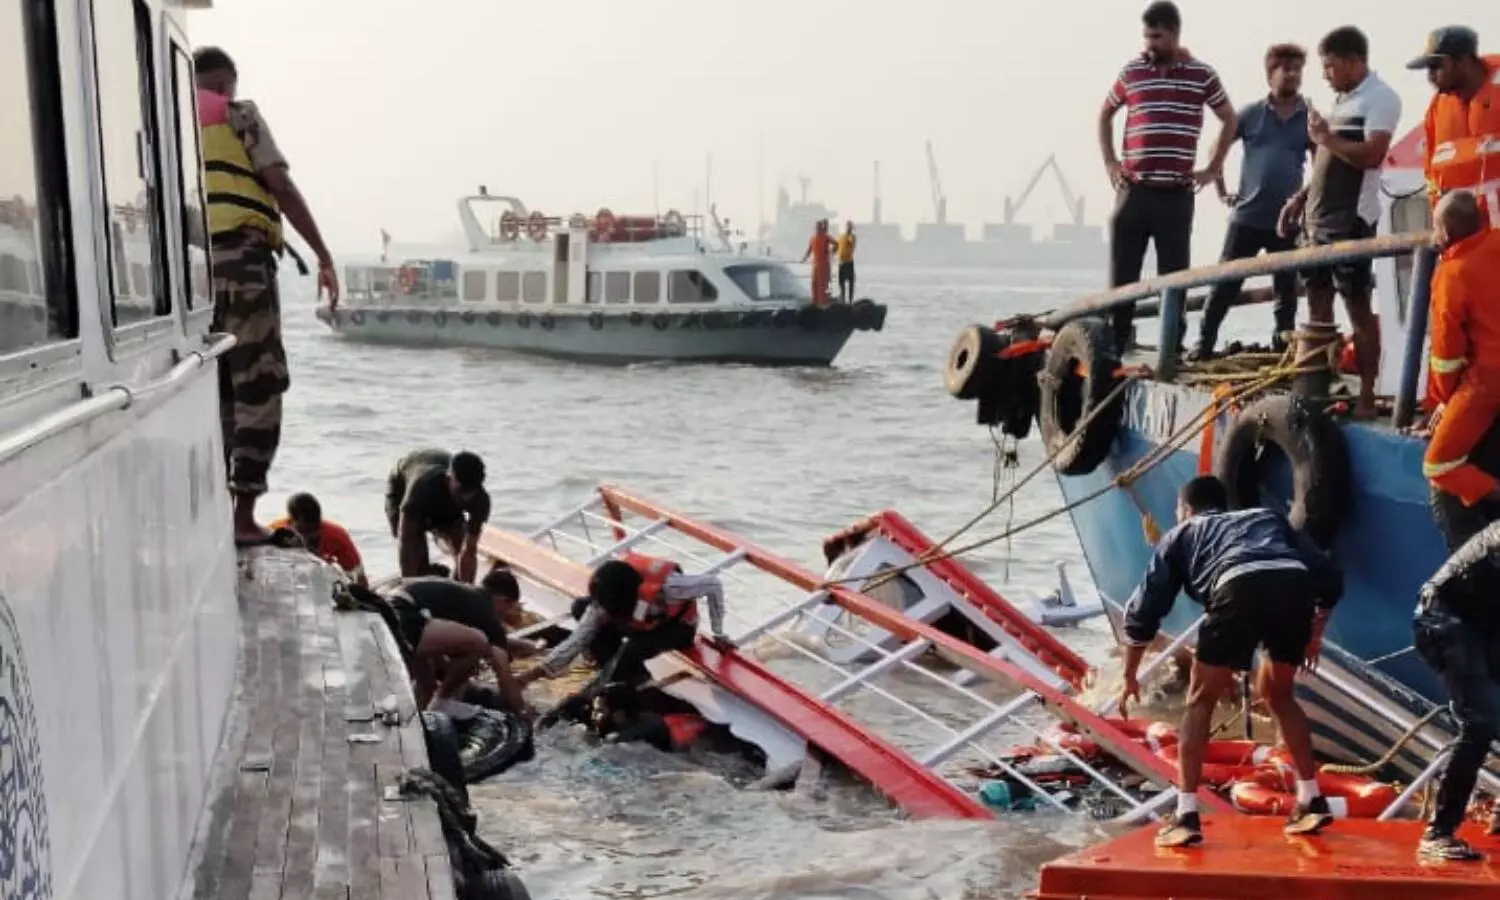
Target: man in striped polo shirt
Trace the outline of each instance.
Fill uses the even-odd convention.
[[[1158,275],[1189,268],[1195,190],[1218,179],[1235,134],[1235,112],[1215,70],[1180,46],[1181,14],[1173,2],[1154,2],[1143,12],[1145,51],[1123,67],[1099,113],[1099,148],[1118,197],[1111,221],[1111,282],[1114,287],[1139,281],[1148,242],[1155,245]],[[1205,105],[1212,109],[1222,125],[1208,167],[1197,170],[1196,161]],[[1114,310],[1113,323],[1117,345],[1122,354],[1129,342],[1134,304]],[[1122,159],[1115,151],[1113,120],[1122,107],[1127,110]]]

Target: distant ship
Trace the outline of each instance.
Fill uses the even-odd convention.
[[[1066,273],[1068,278],[1103,283],[1108,269],[1107,245],[1102,227],[1085,223],[1084,198],[1074,194],[1054,156],[1047,157],[1017,198],[1006,197],[1004,221],[983,223],[978,240],[970,239],[966,225],[947,221],[947,199],[942,189],[932,143],[927,142],[927,156],[935,222],[918,222],[913,238],[906,239],[899,224],[883,221],[880,191],[880,163],[874,163],[874,196],[872,221],[855,223],[860,262],[870,265],[1001,268]],[[808,198],[809,179],[803,177],[800,198],[794,203],[785,188],[778,189],[775,222],[767,228],[763,241],[776,255],[800,259],[818,219],[839,220],[838,214],[828,206]],[[1049,171],[1054,175],[1071,219],[1054,225],[1048,238],[1036,239],[1031,225],[1015,221],[1030,195]]]

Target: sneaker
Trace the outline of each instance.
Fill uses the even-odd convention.
[[[1418,848],[1418,855],[1421,859],[1435,861],[1480,861],[1484,857],[1472,848],[1469,844],[1453,835],[1428,832],[1423,835]]]
[[[1284,833],[1290,835],[1306,835],[1315,834],[1332,823],[1334,819],[1326,798],[1319,795],[1306,804],[1297,804],[1284,827]]]
[[[1158,833],[1155,839],[1155,846],[1163,848],[1182,848],[1195,846],[1201,843],[1203,838],[1200,816],[1197,811],[1173,816]]]

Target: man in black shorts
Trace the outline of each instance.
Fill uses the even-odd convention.
[[[411,578],[430,574],[426,534],[433,534],[446,552],[454,556],[456,580],[472,583],[476,575],[478,539],[490,514],[490,497],[484,488],[485,468],[483,461],[475,453],[463,451],[453,454],[440,450],[417,450],[402,458],[389,476],[386,497],[386,513],[392,536],[397,539],[401,576]]]
[[[1298,773],[1297,801],[1284,830],[1289,834],[1312,834],[1333,821],[1327,801],[1319,793],[1307,719],[1292,693],[1298,666],[1316,667],[1325,622],[1342,593],[1342,572],[1279,514],[1265,508],[1228,511],[1227,489],[1212,475],[1194,478],[1183,487],[1177,502],[1178,523],[1159,541],[1141,584],[1126,605],[1123,630],[1128,640],[1119,713],[1126,716],[1129,702],[1139,700],[1138,669],[1147,646],[1156,638],[1180,591],[1204,605],[1207,614],[1198,634],[1188,702],[1179,731],[1179,791],[1177,813],[1156,839],[1159,847],[1188,847],[1203,841],[1196,794],[1214,709],[1237,673],[1251,669],[1257,647],[1264,647],[1271,664],[1262,671],[1262,694],[1279,726]]]
[[[384,593],[395,614],[403,638],[412,651],[412,678],[418,707],[446,713],[458,720],[470,719],[478,710],[456,699],[481,663],[488,663],[495,675],[501,693],[513,710],[522,711],[525,706],[521,688],[510,672],[509,642],[501,623],[509,605],[515,602],[518,592],[513,574],[499,568],[488,573],[478,587],[439,577],[405,578]],[[436,675],[442,669],[441,684]]]

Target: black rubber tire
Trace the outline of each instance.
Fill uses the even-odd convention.
[[[1045,448],[1049,454],[1057,452],[1072,435],[1078,423],[1093,413],[1115,389],[1121,378],[1111,329],[1100,319],[1086,318],[1067,323],[1055,336],[1040,377],[1039,422]],[[1109,407],[1093,417],[1083,435],[1056,456],[1053,467],[1061,474],[1073,476],[1088,474],[1098,467],[1108,455],[1121,426],[1122,396],[1117,396]],[[1081,366],[1085,375],[1076,374]]]
[[[775,311],[772,317],[772,323],[773,327],[780,329],[789,327],[795,324],[797,320],[797,311],[787,308],[783,308]]]
[[[850,305],[841,303],[834,303],[824,309],[824,327],[829,330],[834,331],[852,330],[855,326],[854,314]]]
[[[722,330],[725,326],[725,314],[718,312],[712,311],[703,314],[702,319],[703,327],[708,330]]]
[[[634,327],[639,327],[645,320],[645,315],[638,311],[632,311],[628,317],[629,324]]]
[[[491,327],[498,327],[502,324],[503,318],[500,312],[491,312],[486,315],[486,320]]]
[[[448,314],[444,311],[440,310],[434,313],[434,324],[439,328],[443,328],[447,325]]]
[[[666,330],[670,325],[670,317],[664,313],[658,313],[652,317],[651,321],[652,325],[656,330],[661,331]]]
[[[375,317],[378,322],[384,322],[388,321],[390,317],[390,313],[386,312],[378,312]]]
[[[555,318],[549,313],[542,313],[538,319],[538,323],[543,330],[550,331],[555,327]]]
[[[416,311],[409,311],[406,317],[409,323],[414,324],[420,323],[422,316],[420,312]]]
[[[476,896],[485,898],[485,900],[531,900],[531,895],[519,877],[510,869],[492,869],[484,873],[482,883]]]
[[[806,305],[797,310],[796,315],[797,324],[805,331],[815,331],[821,327],[823,320],[823,309],[814,305]]]
[[[502,772],[535,756],[531,725],[527,718],[495,710],[485,710],[473,719],[462,723],[458,753],[463,766],[463,776],[467,783],[474,783]]]
[[[465,325],[473,325],[476,320],[476,314],[472,311],[467,311],[467,310],[460,314],[460,321]]]
[[[961,400],[974,400],[987,395],[989,390],[996,385],[1004,374],[1005,364],[997,355],[1006,344],[999,334],[989,327],[975,324],[967,327],[960,332],[950,350],[944,376],[946,389],[951,396]]]
[[[589,315],[588,320],[588,324],[592,330],[602,330],[604,326],[604,317],[602,313],[594,312]]]
[[[467,806],[469,799],[466,787],[465,773],[460,754],[460,737],[451,718],[440,712],[424,711],[421,716],[430,769],[435,774],[441,777],[458,791]]]
[[[525,329],[530,327],[532,318],[531,314],[528,312],[522,312],[517,315],[517,323],[519,327]]]
[[[365,321],[365,315],[363,311],[356,309],[350,313],[349,319],[352,324],[357,325],[363,325]]]
[[[856,328],[860,330],[875,330],[879,317],[876,303],[868,298],[861,298],[853,303],[851,310]]]
[[[1231,509],[1282,505],[1262,495],[1264,451],[1268,445],[1283,453],[1291,469],[1293,495],[1285,508],[1290,523],[1324,550],[1331,546],[1350,508],[1352,491],[1347,448],[1341,428],[1316,404],[1300,396],[1285,394],[1261,398],[1244,409],[1225,433],[1214,470],[1227,487]]]

